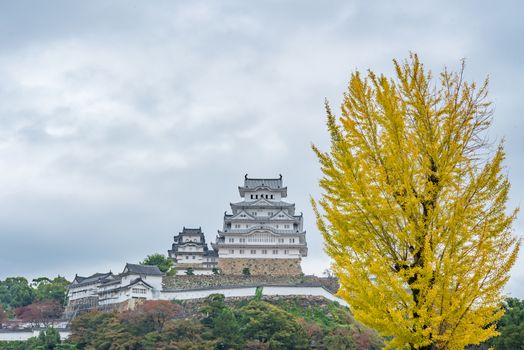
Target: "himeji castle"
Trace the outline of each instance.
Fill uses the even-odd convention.
[[[172,246],[168,253],[173,260],[177,274],[166,276],[158,267],[127,263],[122,273],[96,273],[88,277],[77,276],[68,289],[68,304],[65,313],[71,318],[84,311],[95,309],[107,310],[116,307],[126,310],[145,300],[188,300],[204,298],[217,293],[229,297],[252,297],[260,293],[270,296],[308,296],[323,297],[346,305],[344,301],[334,295],[338,287],[338,283],[314,276],[302,276],[301,261],[308,253],[302,214],[295,214],[295,204],[283,200],[287,197],[287,187],[283,186],[282,176],[275,178],[249,178],[246,174],[243,186],[238,187],[241,201],[230,204],[231,212],[224,213],[223,226],[209,250],[202,229],[184,227],[173,239]],[[249,273],[250,278],[243,277]]]
[[[254,275],[298,275],[302,273],[300,262],[302,257],[307,256],[307,248],[302,213],[295,215],[295,204],[284,201],[287,196],[287,187],[283,186],[282,176],[275,178],[249,178],[246,173],[243,186],[238,187],[242,201],[235,203],[231,203],[231,214],[225,213],[222,230],[218,231],[216,243],[212,244],[214,250],[218,251],[218,268],[222,274],[244,274],[248,271]]]

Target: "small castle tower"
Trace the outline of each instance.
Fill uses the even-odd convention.
[[[246,173],[243,186],[238,188],[242,201],[230,204],[232,214],[224,214],[223,229],[218,231],[216,243],[212,244],[213,248],[218,251],[218,266],[222,274],[238,275],[248,272],[254,275],[298,275],[302,273],[300,262],[302,257],[307,256],[307,245],[303,228],[303,214],[295,215],[295,204],[281,200],[287,197],[287,187],[283,186],[281,174],[279,178],[249,178]]]
[[[174,242],[172,245],[172,249],[168,251],[168,255],[174,260],[174,264],[177,274],[184,274],[190,269],[196,274],[211,274],[213,269],[217,266],[217,253],[213,250],[209,250],[205,240],[204,234],[200,228],[189,228],[183,227],[183,230],[178,235],[174,236]]]

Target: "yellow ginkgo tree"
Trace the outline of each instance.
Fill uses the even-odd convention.
[[[491,122],[491,105],[487,98],[487,81],[478,86],[463,79],[464,65],[458,73],[445,70],[436,79],[424,67],[417,55],[413,54],[403,62],[393,61],[396,73],[392,79],[369,71],[365,77],[358,72],[352,74],[341,108],[341,116],[337,119],[326,102],[327,124],[331,140],[331,148],[326,153],[313,146],[319,158],[323,175],[319,183],[324,193],[318,201],[312,200],[319,228],[325,239],[325,250],[334,259],[333,268],[340,281],[339,295],[348,302],[355,317],[388,338],[387,347],[399,349],[462,349],[469,344],[478,344],[496,335],[496,322],[502,315],[502,291],[518,253],[519,241],[512,229],[517,210],[506,209],[510,184],[501,167],[505,156],[502,144],[494,147],[487,138],[487,130]]]

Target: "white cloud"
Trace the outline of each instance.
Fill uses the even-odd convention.
[[[169,2],[127,4],[100,2],[58,5],[54,10],[36,2],[32,13],[21,12],[14,4],[0,4],[0,22],[8,27],[0,33],[0,174],[0,204],[7,209],[0,221],[1,242],[0,249],[0,278],[16,273],[54,274],[76,257],[81,271],[115,265],[115,261],[135,261],[154,251],[168,250],[172,232],[185,225],[202,225],[211,240],[229,203],[238,199],[236,189],[244,174],[271,176],[282,172],[289,187],[290,201],[297,201],[297,210],[304,212],[310,255],[303,263],[305,271],[320,274],[329,264],[308,203],[309,194],[318,195],[319,168],[309,148],[310,141],[325,147],[327,140],[324,124],[323,100],[327,96],[336,112],[351,71],[357,68],[392,73],[391,59],[406,57],[409,51],[417,51],[428,65],[437,71],[445,65],[457,68],[460,58],[467,57],[472,68],[467,74],[478,81],[493,71],[494,91],[502,120],[496,123],[497,134],[506,135],[513,199],[522,197],[521,138],[516,134],[521,128],[517,83],[524,70],[518,59],[524,49],[520,43],[508,41],[522,25],[516,10],[493,4],[472,7],[454,3],[403,1],[372,3],[336,2],[329,5],[303,1],[256,4],[237,1],[173,3]],[[54,260],[32,252],[24,269],[11,263],[27,241],[46,246]],[[524,290],[518,282],[524,277],[524,265],[520,258],[507,290],[523,298]],[[84,245],[88,248],[71,255],[71,251]]]

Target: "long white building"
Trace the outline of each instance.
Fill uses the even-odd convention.
[[[88,277],[84,277],[76,275],[73,281],[68,287],[68,304],[65,313],[68,317],[74,317],[76,313],[107,305],[111,305],[120,303],[131,300],[145,300],[158,299],[162,289],[162,279],[165,274],[161,272],[157,266],[152,266],[127,263],[121,274],[105,273],[96,273]]]
[[[282,176],[275,178],[249,178],[246,173],[243,186],[239,187],[239,193],[242,200],[236,203],[231,203],[231,213],[224,214],[223,229],[219,230],[216,242],[213,247],[218,253],[218,266],[222,274],[237,274],[248,273],[258,275],[297,275],[302,273],[300,264],[301,258],[307,256],[307,247],[302,214],[296,215],[294,203],[286,202],[282,199],[287,197],[287,187],[283,187]]]

